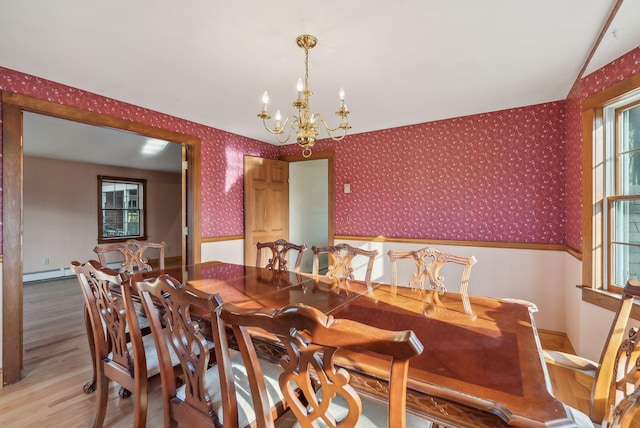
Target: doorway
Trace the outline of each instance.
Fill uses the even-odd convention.
[[[289,229],[290,241],[298,244],[305,243],[309,249],[302,258],[301,272],[311,272],[313,260],[310,246],[325,246],[334,244],[334,152],[329,150],[312,153],[310,157],[306,158],[299,154],[281,157],[281,160],[289,162],[289,176],[290,180],[289,189]],[[320,259],[320,271],[328,264],[328,260],[326,256]]]
[[[328,246],[328,159],[318,159],[309,161],[291,162],[289,166],[289,233],[290,241],[294,243],[304,243],[310,248],[314,245],[318,247]],[[306,273],[312,273],[313,257],[311,251],[306,251],[303,256],[300,271]],[[324,267],[321,262],[320,270],[322,273]],[[326,266],[326,256],[324,262]]]
[[[23,217],[22,207],[23,193],[23,112],[31,112],[94,125],[122,130],[183,145],[182,156],[187,168],[182,171],[183,192],[182,205],[184,235],[182,241],[182,259],[191,263],[200,262],[200,161],[200,142],[199,138],[138,123],[18,94],[2,92],[3,128],[3,231],[2,326],[2,353],[3,385],[14,383],[21,379],[23,339],[22,334],[22,319],[23,303],[22,299],[23,255],[22,241]]]
[[[101,240],[100,229],[106,226],[97,221],[96,204],[89,202],[100,200],[100,195],[96,195],[96,176],[121,177],[144,181],[146,191],[140,194],[142,221],[136,224],[140,229],[127,228],[127,232],[142,233],[150,242],[166,242],[165,258],[180,263],[182,234],[181,221],[182,212],[181,203],[182,194],[181,177],[182,155],[180,145],[106,127],[100,127],[24,111],[23,119],[23,280],[25,284],[33,281],[50,280],[73,275],[69,268],[70,260],[84,261],[97,257],[92,250]]]

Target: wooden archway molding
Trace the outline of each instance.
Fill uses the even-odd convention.
[[[188,228],[188,235],[183,236],[182,259],[192,263],[200,262],[201,234],[200,208],[201,182],[200,157],[201,142],[199,138],[89,111],[19,94],[2,91],[2,131],[3,209],[2,244],[2,384],[6,385],[18,382],[21,378],[23,346],[23,283],[22,235],[23,171],[23,112],[26,111],[97,126],[108,127],[181,144],[183,148],[183,158],[188,166],[183,172],[182,224]]]

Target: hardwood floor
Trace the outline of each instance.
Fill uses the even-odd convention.
[[[92,373],[83,316],[83,298],[76,277],[74,277],[47,282],[27,283],[24,287],[24,361],[23,380],[17,384],[0,389],[0,426],[4,428],[51,427],[92,427],[95,406],[95,394],[85,394],[81,388],[91,377]],[[112,383],[104,427],[130,427],[133,423],[133,404],[131,399],[120,399],[118,395],[119,386]],[[148,427],[163,426],[161,399],[161,391],[159,387],[150,392],[149,398]],[[543,348],[565,350],[565,343],[554,333],[541,331],[540,336]],[[563,382],[555,382],[553,387],[562,388]]]
[[[0,389],[0,426],[4,428],[49,427],[91,427],[95,408],[95,394],[85,394],[81,388],[91,377],[92,372],[83,315],[83,299],[77,278],[24,284],[24,358],[23,381]],[[118,395],[119,387],[112,382],[104,427],[131,427],[133,423],[133,404],[131,399],[120,399]],[[160,387],[151,391],[149,398],[149,414],[147,427],[163,426]]]

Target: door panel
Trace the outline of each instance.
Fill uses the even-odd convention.
[[[289,210],[288,163],[286,162],[250,156],[244,156],[245,243],[244,261],[245,265],[254,265],[256,258],[256,242],[267,242],[279,239],[289,240]],[[265,259],[261,264],[265,264],[269,254],[263,254]]]

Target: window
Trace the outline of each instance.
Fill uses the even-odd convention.
[[[121,241],[128,239],[146,239],[145,222],[145,212],[146,180],[102,176],[98,176],[98,199],[99,203],[98,212],[98,243]]]
[[[640,279],[640,98],[636,97],[622,100],[604,108],[605,158],[602,187],[607,208],[603,213],[603,243],[607,243],[603,253],[604,257],[602,282],[608,290],[620,292],[629,278]]]

